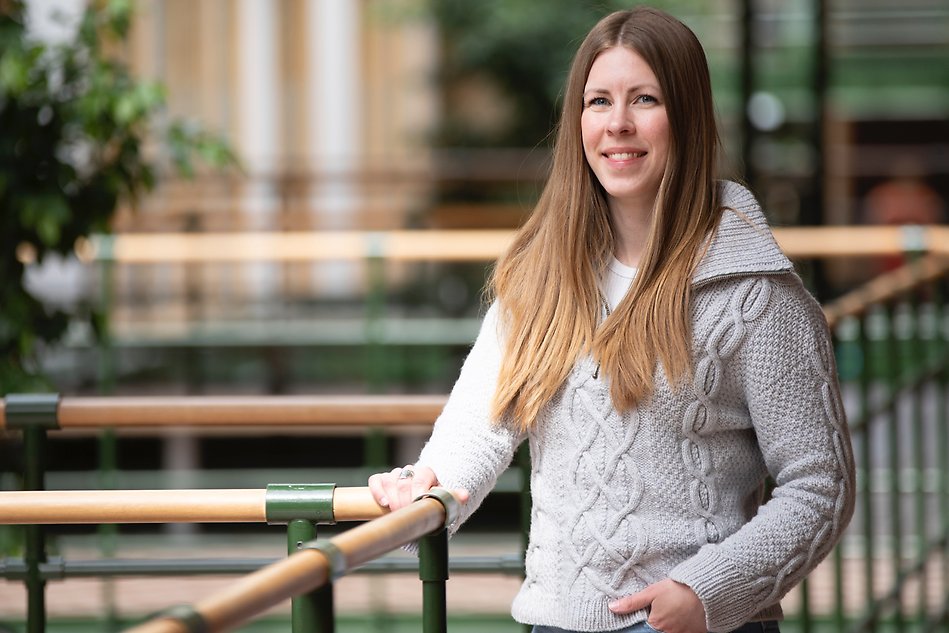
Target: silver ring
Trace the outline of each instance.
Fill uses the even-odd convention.
[[[401,480],[404,479],[409,479],[414,477],[414,471],[411,467],[407,466],[401,470],[398,478]]]

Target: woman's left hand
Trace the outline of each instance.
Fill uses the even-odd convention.
[[[625,614],[644,609],[649,611],[647,623],[652,627],[663,633],[703,633],[707,631],[705,610],[700,600],[690,587],[669,579],[665,579],[648,587],[640,592],[612,601],[609,605],[610,610],[618,614]]]

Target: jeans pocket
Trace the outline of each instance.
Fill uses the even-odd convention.
[[[665,633],[662,630],[657,628],[652,625],[647,620],[642,622],[643,625],[647,631],[650,631],[656,633]]]
[[[778,622],[775,620],[770,620],[766,621],[756,621],[746,623],[729,633],[780,633]]]

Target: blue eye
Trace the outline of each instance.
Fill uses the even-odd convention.
[[[659,102],[657,98],[651,95],[644,94],[637,97],[634,102],[636,103],[651,104],[655,104]]]
[[[610,106],[609,100],[604,97],[600,96],[590,98],[586,103],[586,107],[597,108],[602,108]]]

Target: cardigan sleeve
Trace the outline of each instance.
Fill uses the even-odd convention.
[[[470,499],[449,531],[453,533],[480,505],[495,484],[499,476],[511,463],[515,450],[523,439],[523,435],[495,423],[490,413],[490,409],[497,382],[502,354],[499,331],[498,307],[496,302],[489,309],[484,319],[478,336],[464,364],[444,409],[436,421],[432,435],[423,448],[417,463],[432,468],[441,486],[451,489],[464,488],[470,493]]]
[[[795,274],[767,280],[773,294],[768,308],[750,327],[749,336],[734,361],[740,365],[733,368],[744,386],[744,397],[764,462],[775,484],[771,497],[748,523],[719,543],[703,545],[696,554],[672,569],[668,577],[691,587],[705,606],[708,631],[726,631],[737,627],[763,608],[776,603],[829,553],[852,517],[854,505],[854,464],[849,434],[845,420],[829,331],[819,305],[807,292]]]

